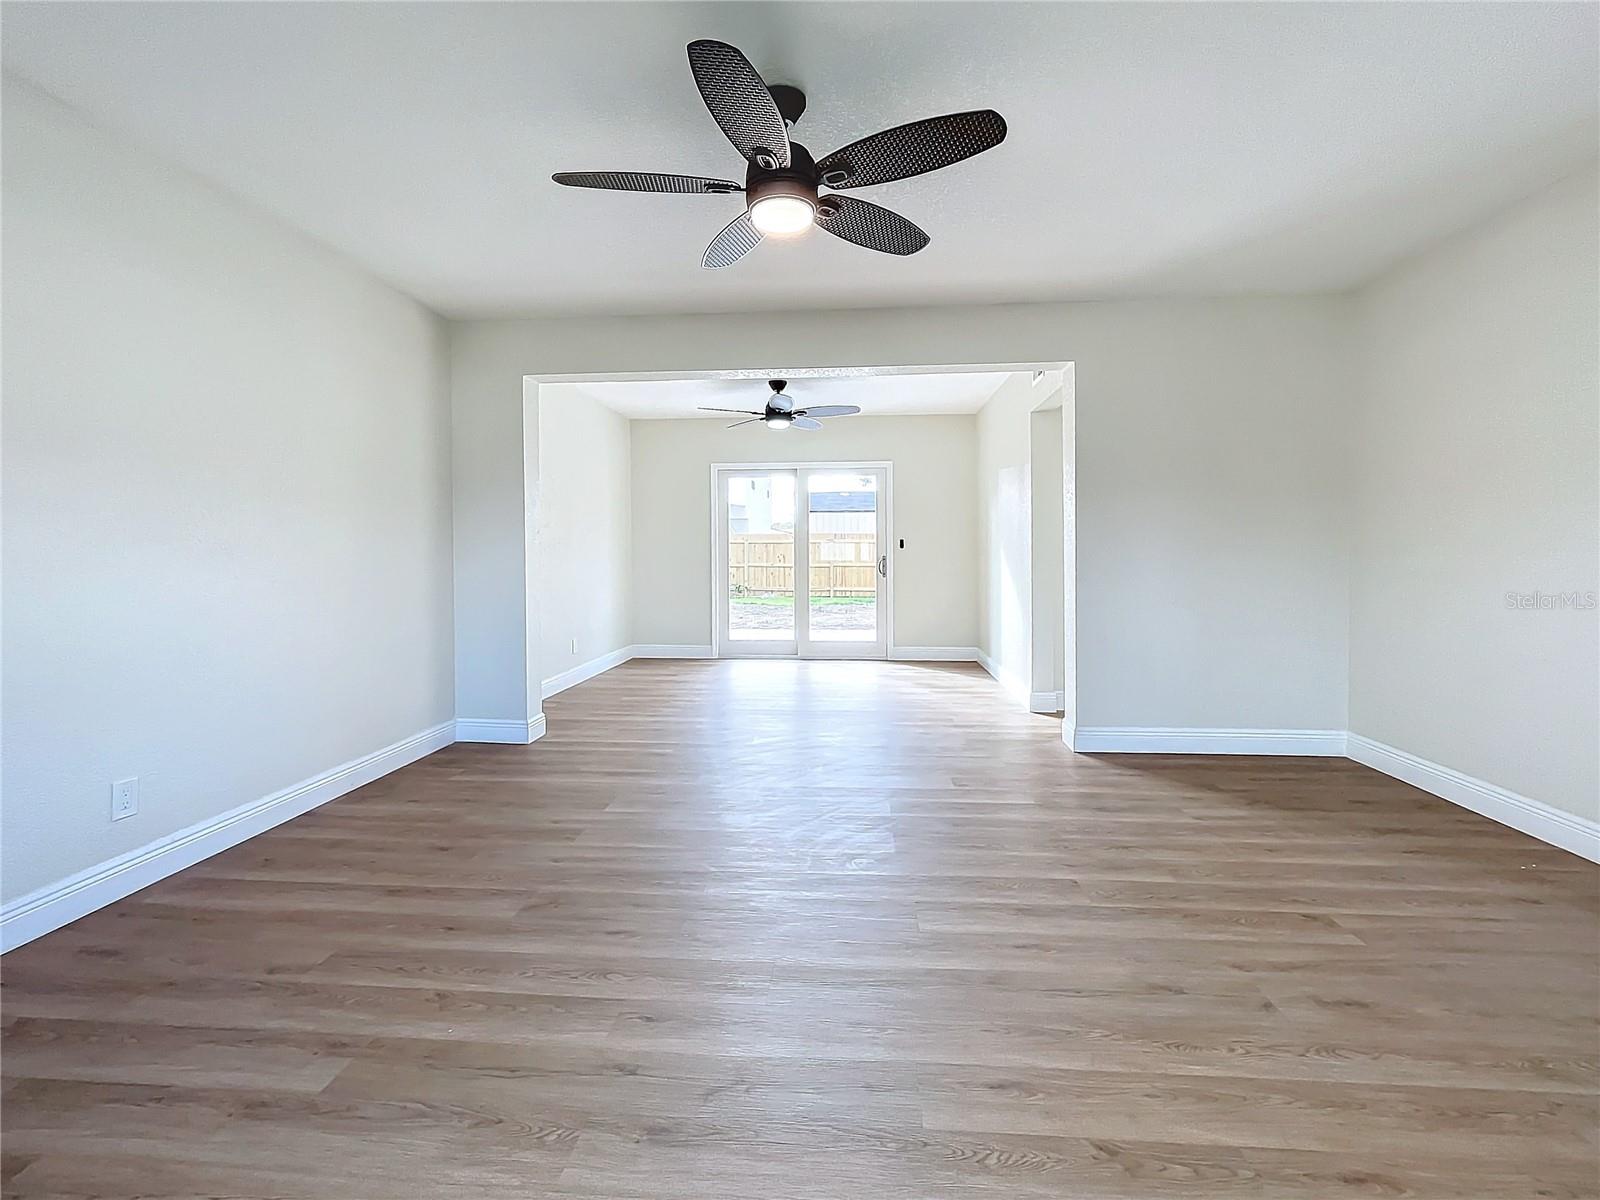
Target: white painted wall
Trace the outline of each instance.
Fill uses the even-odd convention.
[[[470,554],[457,586],[457,628],[471,628],[457,663],[458,695],[474,703],[515,694],[523,627],[512,594],[526,564],[513,531],[521,504],[522,444],[512,437],[524,374],[590,372],[655,374],[737,368],[788,374],[804,368],[1075,361],[1079,725],[1342,729],[1345,725],[1348,616],[1347,472],[1351,302],[1345,297],[1272,298],[680,317],[482,321],[454,325],[457,489],[470,488],[472,505],[456,509],[458,555]],[[649,537],[636,512],[635,544]],[[897,629],[902,643],[920,634]]]
[[[459,720],[526,723],[540,713],[536,601],[533,588],[531,547],[538,457],[537,388],[514,379],[515,399],[498,405],[451,404],[451,507],[453,536],[454,708]],[[496,390],[500,377],[490,364],[455,349],[455,329],[449,356],[452,398]]]
[[[985,664],[1018,703],[1053,712],[1049,699],[1064,688],[1063,637],[1063,440],[1058,371],[1036,381],[1032,373],[1013,374],[993,395],[978,415],[979,645]],[[1051,402],[1057,406],[1047,412],[1039,409]]]
[[[893,464],[893,517],[894,639],[898,646],[971,648],[976,642],[975,418],[969,415],[853,417],[830,420],[820,432],[772,431],[758,425],[729,430],[721,420],[649,420],[632,422],[634,643],[705,646],[712,643],[711,546],[711,467],[712,463],[889,461]]]
[[[1600,462],[1596,462],[1600,376],[1595,359],[1600,303],[1597,299],[1597,174],[1591,168],[1397,269],[1361,294],[1359,309],[1364,381],[1356,411],[1355,530],[1352,584],[1350,720],[1351,731],[1593,821],[1600,818],[1600,642],[1595,608],[1522,609],[1508,605],[1507,593],[1600,591]]]
[[[53,101],[9,79],[4,86],[4,639],[3,894],[7,901],[450,720],[452,671],[449,434],[443,328],[428,312],[296,234],[84,124]],[[112,825],[108,785],[130,775],[140,778],[140,813]]]
[[[986,666],[1018,704],[1026,706],[1031,688],[1033,607],[1031,435],[1031,411],[1041,397],[1036,395],[1031,373],[1011,374],[979,412],[977,419],[977,470],[979,617],[978,645]]]
[[[1079,726],[1341,730],[1347,719],[1348,421],[1351,382],[1348,299],[1276,299],[1240,304],[1098,305],[1076,355],[1076,488]]]
[[[1059,392],[1062,436],[1061,470],[1062,474],[1062,530],[1063,536],[1061,581],[1062,641],[1060,660],[1062,672],[1062,738],[1069,747],[1077,746],[1080,639],[1078,626],[1077,535],[1077,437],[1076,370],[1074,364],[1068,364],[1063,371],[1063,381]]]
[[[1063,424],[1059,386],[1050,401],[1055,407],[1030,413],[1032,553],[1032,691],[1036,696],[1060,694],[1065,689],[1063,570],[1064,532]]]
[[[544,681],[623,648],[630,643],[631,507],[630,421],[570,385],[546,385],[539,389],[538,410],[540,475],[535,515],[536,598],[539,628],[539,669]]]

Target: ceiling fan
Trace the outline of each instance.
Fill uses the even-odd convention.
[[[1007,132],[1005,120],[994,110],[977,110],[927,118],[865,137],[817,160],[787,133],[806,111],[806,96],[789,85],[767,85],[739,49],[715,40],[690,42],[687,55],[698,88],[715,121],[747,162],[745,182],[680,175],[625,171],[556,173],[553,181],[567,186],[645,192],[730,194],[745,192],[747,208],[706,247],[701,266],[715,269],[733,265],[767,236],[794,237],[815,225],[842,239],[870,249],[902,256],[919,252],[931,239],[921,228],[892,211],[848,195],[818,195],[822,185],[836,191],[889,182],[937,170],[1001,144]]]
[[[780,429],[795,428],[819,431],[823,426],[817,418],[856,415],[862,410],[856,405],[830,405],[799,409],[795,408],[792,398],[783,393],[788,381],[775,379],[767,382],[773,393],[767,401],[764,410],[734,410],[701,406],[700,411],[740,414],[748,418],[728,425],[729,429],[760,421],[771,428]]]

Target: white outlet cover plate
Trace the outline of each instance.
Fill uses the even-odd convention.
[[[113,821],[124,819],[138,813],[138,778],[133,778],[114,782],[111,787],[111,817]]]

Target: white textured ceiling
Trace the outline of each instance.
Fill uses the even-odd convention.
[[[5,65],[90,116],[314,235],[446,314],[707,312],[1344,288],[1404,253],[1562,175],[1595,155],[1597,132],[1597,5],[1528,3],[1038,4],[713,3],[196,3],[6,4]],[[701,105],[686,64],[684,44],[704,36],[740,45],[769,80],[804,86],[811,106],[795,137],[819,155],[863,134],[925,115],[990,105],[1006,115],[1011,135],[1001,148],[933,175],[860,192],[903,213],[933,235],[929,249],[902,261],[818,234],[765,246],[726,272],[701,270],[700,250],[737,210],[736,197],[588,193],[551,184],[554,170],[664,170],[738,177],[740,162]]]
[[[949,373],[857,374],[833,377],[814,375],[790,380],[785,392],[801,407],[835,404],[859,404],[865,416],[956,414],[977,412],[1010,375],[990,372]],[[734,421],[738,417],[700,411],[701,406],[760,411],[771,392],[762,379],[712,379],[614,382],[543,385],[557,395],[568,390],[595,400],[631,419],[702,417]]]

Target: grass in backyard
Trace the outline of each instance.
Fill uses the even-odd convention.
[[[790,607],[793,603],[793,597],[789,595],[764,595],[749,594],[730,596],[731,602],[742,605],[758,605],[782,607]],[[861,597],[813,597],[810,602],[813,606],[870,606],[875,604],[875,597],[863,596]]]

